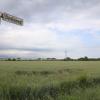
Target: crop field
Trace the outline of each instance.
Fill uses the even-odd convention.
[[[0,100],[100,100],[100,61],[0,61]]]

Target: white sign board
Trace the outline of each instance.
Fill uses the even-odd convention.
[[[2,13],[2,16],[1,16],[3,20],[8,22],[13,23],[19,25],[21,25],[22,27],[23,23],[23,19],[13,16],[7,13]]]

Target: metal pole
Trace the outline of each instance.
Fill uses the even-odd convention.
[[[0,25],[1,23],[2,13],[0,11]]]

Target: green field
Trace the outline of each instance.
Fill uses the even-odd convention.
[[[100,100],[100,61],[81,61],[83,62],[75,61],[31,61],[0,61],[0,100]]]

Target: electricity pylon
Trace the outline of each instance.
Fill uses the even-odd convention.
[[[66,49],[65,51],[65,58],[67,58],[67,53],[68,53]]]

